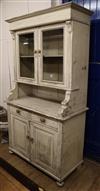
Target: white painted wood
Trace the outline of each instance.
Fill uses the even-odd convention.
[[[88,72],[89,54],[89,26],[84,24],[78,23],[74,21],[73,24],[73,48],[72,53],[73,51],[72,58],[73,59],[72,61],[73,65],[72,63],[72,88],[76,87],[77,86],[79,87],[79,91],[78,92],[74,92],[73,97],[74,97],[73,100],[74,108],[78,109],[78,107],[82,107],[86,106],[87,102],[87,88],[88,76]],[[81,49],[81,52],[79,52],[79,49]],[[76,48],[77,45],[77,50]],[[77,40],[78,38],[78,42]],[[76,107],[75,105],[76,103]],[[79,35],[80,34],[82,35]]]
[[[64,122],[63,125],[63,135],[62,140],[63,140],[61,160],[62,161],[62,165],[61,176],[64,177],[66,173],[67,172],[74,168],[79,162],[83,160],[83,153],[84,141],[85,119],[85,113],[83,113],[75,117],[73,117],[70,121],[70,119]]]
[[[65,64],[63,60],[63,81],[61,82],[56,81],[52,81],[52,78],[51,81],[43,80],[43,45],[44,47],[43,42],[43,33],[44,31],[55,30],[63,29],[63,47],[62,47],[64,52],[63,57],[64,58],[66,57],[65,50],[66,46],[65,35],[65,24],[58,24],[60,25],[55,25],[51,26],[41,27],[39,31],[39,49],[41,50],[41,54],[39,56],[39,84],[45,86],[49,87],[48,86],[50,85],[52,87],[56,87],[54,86],[61,88],[66,88],[66,81],[64,77],[65,75],[65,66],[67,64]],[[51,53],[51,55],[52,57],[54,53],[55,55],[54,49]],[[55,41],[54,39],[54,43],[56,43]],[[52,47],[54,46],[52,45],[51,45]]]
[[[25,97],[11,101],[11,104],[10,102],[8,103],[16,107],[17,106],[22,108],[27,109],[31,111],[34,111],[39,113],[50,117],[53,116],[55,118],[57,118],[57,112],[59,111],[60,107],[60,103],[58,103],[50,101],[44,100],[39,98],[31,97]]]
[[[7,22],[11,23],[10,26],[10,30],[13,30],[31,27],[36,26],[45,25],[53,23],[62,22],[68,20],[70,20],[74,18],[73,15],[79,15],[75,17],[77,20],[85,23],[88,24],[90,23],[89,18],[89,17],[92,13],[92,12],[77,5],[73,3],[66,3],[66,4],[59,6],[55,6],[57,7],[47,9],[42,11],[36,12],[32,14],[23,16],[22,17],[18,17],[14,19],[8,19]],[[58,15],[60,15],[59,19],[58,16]]]
[[[13,151],[9,150],[9,153],[12,154],[13,154]]]
[[[59,123],[58,127],[58,131],[55,131],[55,128],[51,128],[48,123],[48,125],[41,122],[42,123],[38,122],[38,120],[36,124],[36,118],[31,118],[31,121],[29,124],[28,132],[29,138],[25,143],[27,144],[29,140],[30,144],[29,145],[28,156],[27,158],[26,153],[24,153],[24,150],[21,150],[23,147],[20,148],[19,141],[18,142],[18,147],[17,144],[13,144],[13,140],[14,134],[13,136],[13,132],[11,129],[10,138],[10,146],[11,150],[27,159],[27,160],[30,159],[32,164],[36,165],[39,168],[43,170],[49,174],[54,177],[55,174],[55,178],[61,182],[62,182],[67,175],[79,165],[82,160],[83,150],[84,137],[85,113],[78,115],[71,118],[70,119],[63,122]],[[13,113],[13,115],[11,114],[13,117],[14,122],[17,118],[19,120],[17,124],[18,126],[20,119],[21,121],[20,127],[23,127],[23,122],[24,124],[26,123],[27,125],[27,121],[22,116],[18,117]],[[10,130],[12,126],[16,132],[16,124],[12,124],[12,120]],[[46,147],[44,153],[42,149],[43,148],[40,147]],[[30,116],[29,118],[27,114],[27,120],[29,120],[30,122]],[[49,144],[46,143],[50,140]],[[25,112],[22,109],[21,112]],[[12,140],[12,145],[11,142],[11,138]]]
[[[65,95],[65,91],[64,90],[60,90],[52,88],[51,90],[51,88],[43,87],[39,87],[35,86],[33,89],[33,93],[32,91],[33,96],[37,97],[41,97],[41,98],[50,100],[54,101],[58,101],[59,103],[64,99]]]
[[[57,133],[54,131],[50,129],[44,125],[43,124],[39,125],[35,124],[37,123],[32,123],[30,124],[31,130],[31,137],[33,138],[32,149],[31,158],[32,156],[31,161],[33,161],[34,163],[34,157],[35,155],[35,163],[39,165],[43,168],[47,169],[47,170],[56,174],[57,166],[57,153],[55,156],[54,153],[56,153],[57,145]],[[34,150],[35,148],[35,152],[34,154]]]
[[[90,16],[91,12],[72,3],[64,5],[31,14],[21,17],[9,20],[11,29],[16,33],[16,50],[17,68],[19,63],[18,58],[18,35],[22,33],[27,33],[34,30],[35,36],[36,59],[35,66],[35,81],[24,78],[20,78],[17,76],[16,81],[16,85],[14,89],[10,94],[8,98],[8,108],[9,130],[9,144],[11,150],[24,158],[37,167],[53,177],[62,185],[65,178],[78,166],[82,163],[83,159],[84,135],[86,110],[87,110],[86,104],[87,90],[88,70],[89,40]],[[43,51],[42,36],[42,31],[47,30],[57,29],[62,27],[64,31],[64,39],[63,43],[64,49],[63,61],[64,65],[63,70],[63,74],[64,78],[63,83],[55,81],[51,82],[47,80],[43,80],[43,60],[42,62]],[[56,56],[58,52],[54,49],[56,42],[55,37],[51,44],[50,37],[48,40],[49,52],[47,47],[44,48],[46,57]],[[62,51],[59,47],[59,59],[62,55]],[[20,29],[27,29],[25,30],[18,30]],[[59,39],[59,46],[61,46]],[[19,71],[17,71],[17,75],[18,75]],[[20,136],[23,138],[20,140]]]
[[[17,67],[16,71],[17,73],[17,80],[20,81],[27,81],[27,83],[37,84],[37,66],[38,68],[37,63],[38,60],[37,59],[37,54],[34,54],[34,51],[38,49],[37,44],[37,31],[32,29],[28,30],[22,31],[16,33],[16,59],[17,63],[16,61]],[[34,78],[30,78],[22,77],[20,75],[20,62],[19,47],[19,35],[24,34],[31,34],[29,33],[33,33],[34,37],[34,48],[33,52],[34,62]]]
[[[19,151],[15,149],[17,148],[11,147],[9,145],[9,150],[14,153],[15,153],[27,161],[30,162],[29,156],[28,158],[24,155],[22,155],[24,154]]]
[[[12,140],[12,147],[18,151],[23,155],[26,157],[28,157],[29,142],[27,138],[28,134],[28,124],[27,120],[21,118],[13,115],[11,113],[11,124],[12,138],[11,136]]]
[[[15,85],[13,89],[11,89],[8,97],[7,100],[10,101],[14,99],[17,99],[18,97],[18,84],[16,82]]]
[[[64,185],[64,181],[60,181],[62,182],[58,181],[56,182],[58,186],[63,187]]]
[[[10,106],[9,111],[10,113],[19,117],[25,118],[26,119],[27,117],[27,120],[31,120],[46,126],[50,126],[48,127],[54,130],[54,131],[58,131],[58,122],[55,120],[47,118],[44,116],[38,115],[34,113],[29,113],[29,111],[27,111],[17,107],[17,108],[13,106]],[[34,110],[33,108],[32,110]],[[23,109],[23,106],[22,107]]]
[[[62,22],[68,19],[69,21],[70,17],[70,11],[69,7],[66,13],[64,10],[62,10],[57,12],[57,14],[54,14],[54,12],[49,13],[49,17],[48,18],[48,13],[47,13],[43,15],[39,15],[35,17],[30,18],[26,18],[25,21],[23,18],[23,21],[21,20],[14,22],[10,24],[10,30],[14,30],[19,29],[17,30],[28,28],[31,26],[31,27],[35,27],[40,26],[44,24],[44,25],[51,24],[55,22],[55,23],[60,22]],[[58,15],[61,14],[61,17],[58,18]],[[38,23],[37,21],[38,19]]]

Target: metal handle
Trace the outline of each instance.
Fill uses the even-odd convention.
[[[41,50],[36,51],[40,54],[41,54]]]
[[[31,144],[32,142],[33,144],[34,140],[31,136],[30,138]]]
[[[30,139],[29,135],[27,135],[26,138],[29,139]]]
[[[36,54],[37,52],[37,50],[34,50],[33,53]]]
[[[34,50],[33,52],[34,54],[38,53],[41,54],[41,50]]]
[[[87,68],[88,67],[84,66],[83,65],[82,70],[86,70]]]
[[[18,114],[22,113],[21,112],[21,111],[17,109],[16,112]]]
[[[45,118],[40,118],[40,120],[42,123],[46,123],[44,122],[46,121]]]
[[[28,135],[25,137],[30,141],[31,141],[32,144],[34,141],[34,139]]]

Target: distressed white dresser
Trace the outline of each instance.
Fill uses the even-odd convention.
[[[87,96],[88,63],[89,53],[89,40],[90,20],[91,12],[73,3],[68,3],[63,5],[36,12],[7,20],[10,25],[10,30],[12,34],[15,52],[14,56],[15,60],[15,88],[10,93],[8,100],[9,130],[9,150],[19,155],[57,180],[58,185],[63,185],[63,181],[69,173],[70,173],[82,163],[83,159],[85,121]]]

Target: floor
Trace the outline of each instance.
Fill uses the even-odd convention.
[[[23,191],[28,191],[28,189],[26,188],[14,178],[4,170],[0,167],[0,191],[20,191],[18,190]]]
[[[68,177],[65,181],[65,183],[63,187],[61,188],[57,186],[55,181],[53,179],[46,175],[42,172],[31,165],[16,155],[14,154],[9,154],[8,145],[6,144],[0,144],[0,155],[15,167],[31,179],[42,187],[47,191],[100,191],[100,164],[95,162],[90,161],[86,159],[85,160],[83,165],[81,166]],[[0,182],[2,178],[0,176]],[[0,191],[4,191],[5,190],[0,190]],[[9,189],[6,189],[7,191]],[[9,190],[9,191],[13,191],[11,190]],[[24,189],[22,190],[24,191]]]

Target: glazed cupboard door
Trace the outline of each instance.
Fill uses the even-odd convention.
[[[10,141],[11,145],[10,146],[18,153],[26,158],[30,157],[29,156],[29,143],[30,145],[29,141],[28,136],[29,138],[28,132],[29,124],[28,126],[28,121],[22,118],[11,114],[11,125],[10,129],[11,127],[10,131],[11,129]]]
[[[32,139],[31,150],[31,162],[34,164],[35,161],[35,164],[45,169],[55,173],[57,168],[57,138],[57,134],[56,132],[51,130],[47,127],[43,126],[45,125],[37,124],[32,122],[30,125],[31,141]]]
[[[39,47],[40,51],[39,58],[39,64],[40,71],[39,78],[40,76],[39,83],[42,85],[46,86],[62,88],[65,87],[65,81],[64,77],[65,73],[65,36],[65,25],[61,24],[63,25],[57,25],[46,27],[40,28],[39,33]]]
[[[37,56],[36,52],[37,48],[37,30],[30,30],[26,31],[18,32],[16,34],[16,49],[17,55],[16,53],[17,67],[17,80],[21,82],[31,83],[36,84],[37,82]]]

